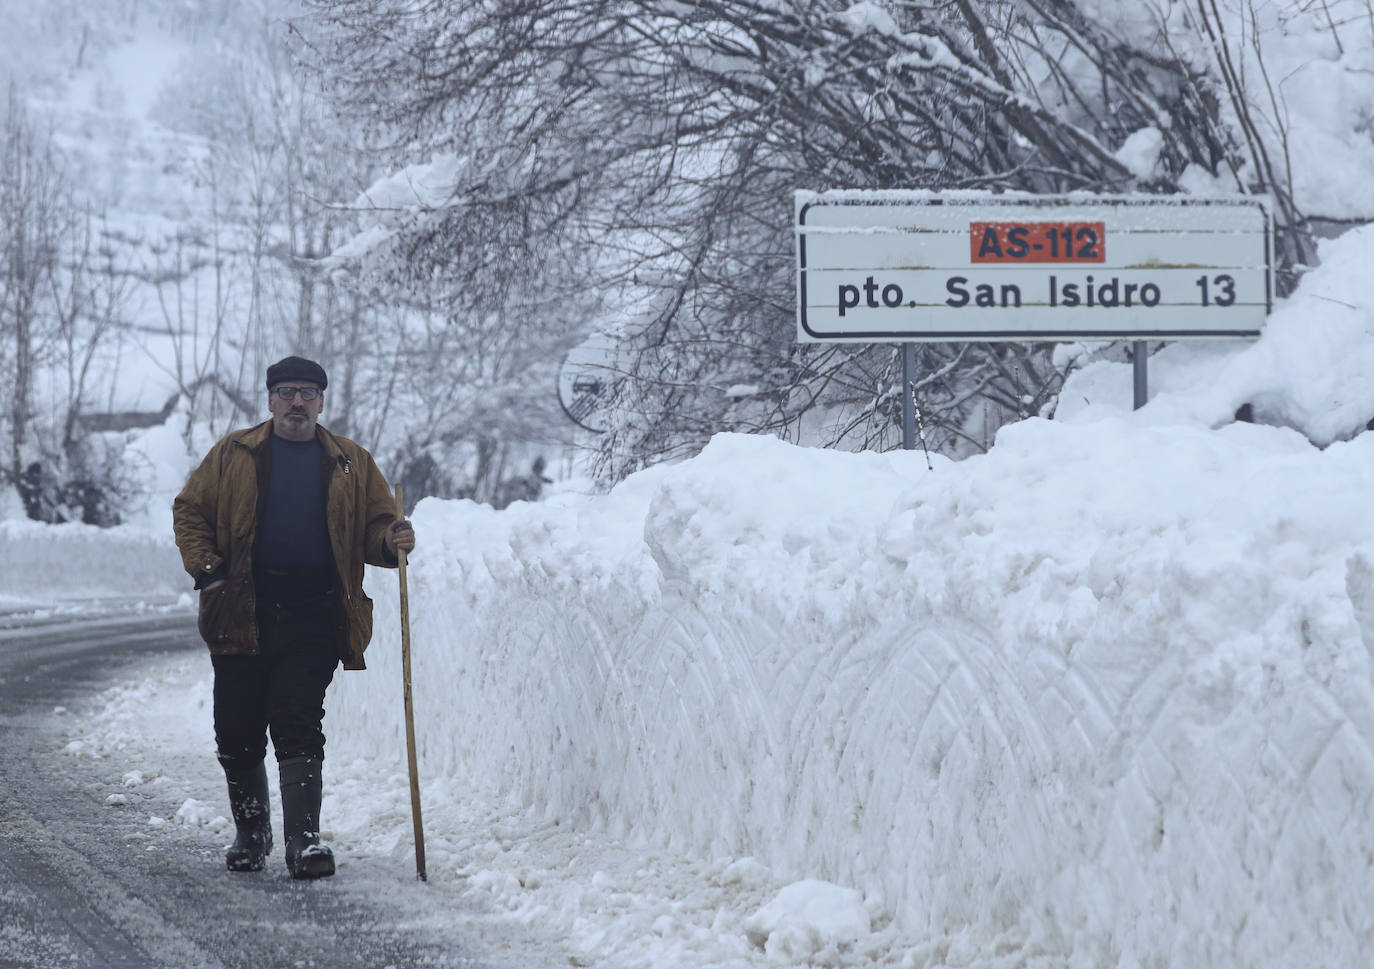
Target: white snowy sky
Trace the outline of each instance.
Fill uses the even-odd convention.
[[[1320,262],[1255,343],[1175,344],[1151,360],[1152,403],[1133,414],[1129,366],[1095,363],[1068,382],[1055,422],[1033,419],[1004,429],[990,454],[955,463],[914,454],[843,454],[725,435],[694,460],[638,474],[604,497],[562,492],[500,513],[464,502],[424,501],[413,516],[421,538],[409,575],[430,884],[422,918],[447,919],[476,899],[492,918],[602,966],[1183,967],[1362,966],[1374,944],[1374,755],[1374,435],[1351,436],[1374,415],[1374,305],[1369,289],[1374,227],[1324,243]],[[11,496],[0,525],[0,605],[35,611],[86,595],[155,596],[193,606],[170,541],[169,501],[192,463],[174,426],[140,435],[128,452],[148,469],[149,508],[111,532],[20,522]],[[210,664],[200,656],[164,663],[68,717],[69,756],[100,758],[134,790],[153,784],[181,808],[148,823],[183,837],[229,840],[209,718]],[[368,673],[339,674],[329,702],[324,828],[341,858],[340,876],[412,850],[402,731],[395,575],[375,571],[367,580],[379,613]],[[1316,33],[1272,50],[1295,125],[1313,127],[1294,159],[1311,204],[1327,214],[1368,217],[1374,144],[1347,123],[1362,108],[1350,73],[1371,51],[1349,52],[1335,68]],[[1227,423],[1246,401],[1269,426]]]

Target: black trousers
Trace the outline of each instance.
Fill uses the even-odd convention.
[[[214,721],[218,758],[227,771],[252,770],[265,759],[269,732],[277,760],[299,757],[324,759],[324,696],[339,662],[342,630],[337,598],[328,577],[315,570],[262,570],[255,573],[259,643],[259,655],[212,656]]]

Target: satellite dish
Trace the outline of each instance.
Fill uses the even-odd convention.
[[[614,365],[616,356],[614,343],[608,336],[598,333],[570,351],[565,358],[558,375],[558,395],[560,404],[567,415],[575,424],[593,433],[605,433],[605,412],[619,374]]]

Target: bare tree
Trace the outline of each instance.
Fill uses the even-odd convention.
[[[58,351],[56,364],[60,369],[63,395],[60,446],[63,453],[70,453],[80,445],[79,422],[88,405],[89,381],[93,364],[106,339],[121,325],[132,276],[118,259],[117,250],[108,244],[107,222],[96,217],[89,203],[83,204],[70,200],[65,224],[67,228],[61,271],[50,275],[49,285]]]
[[[336,242],[355,232],[356,214],[338,203],[357,194],[374,166],[353,126],[337,117],[319,92],[320,79],[301,68],[283,43],[284,29],[273,4],[249,3],[225,10],[225,28],[238,42],[207,50],[199,73],[159,105],[160,117],[168,125],[203,140],[207,148],[184,162],[187,180],[201,187],[201,214],[168,243],[155,273],[164,319],[175,349],[173,368],[179,386],[219,388],[194,402],[187,422],[239,420],[259,414],[258,387],[265,365],[283,354],[298,353],[322,359],[331,371],[327,420],[332,428],[377,446],[384,429],[391,438],[404,438],[383,419],[391,404],[387,357],[418,342],[423,319],[404,326],[402,320],[418,315],[415,305],[370,285],[337,280],[319,264]],[[235,403],[230,413],[216,409],[224,399]]]
[[[0,332],[4,339],[7,390],[8,480],[18,482],[29,457],[35,376],[41,360],[41,348],[52,337],[49,296],[62,242],[64,206],[68,200],[67,188],[61,176],[52,142],[37,129],[14,86],[9,91],[4,126],[0,134],[0,221]]]
[[[11,89],[4,126],[0,133],[0,210],[8,216],[0,225],[0,331],[8,399],[3,424],[8,446],[3,478],[18,486],[30,516],[46,520],[80,519],[100,525],[117,521],[116,503],[124,482],[100,447],[93,443],[81,419],[89,406],[90,379],[97,356],[119,326],[131,276],[118,251],[109,244],[104,222],[78,194],[51,137],[32,119],[16,89]]]
[[[842,446],[892,446],[898,409],[893,347],[802,347],[793,342],[793,189],[882,188],[1175,191],[1188,166],[1234,175],[1239,190],[1283,191],[1283,168],[1264,161],[1263,141],[1221,107],[1249,96],[1234,73],[1198,57],[1220,20],[1213,0],[1201,0],[1187,51],[1169,46],[1181,26],[1164,11],[1129,28],[1096,22],[1073,0],[953,0],[943,3],[850,3],[839,0],[698,0],[310,0],[318,17],[300,27],[321,70],[333,68],[335,90],[368,113],[375,141],[393,143],[398,160],[444,150],[459,160],[448,201],[412,213],[390,250],[392,278],[449,298],[454,317],[492,318],[492,305],[524,299],[509,283],[530,266],[548,293],[592,290],[606,295],[607,320],[623,350],[610,430],[601,440],[602,471],[612,479],[665,457],[690,453],[719,430],[765,431]],[[1050,405],[1063,378],[1046,345],[980,344],[923,347],[918,395],[939,447],[954,452],[983,446],[975,422],[1010,420]],[[1149,172],[1133,172],[1116,154],[1128,137],[1149,128],[1158,134],[1158,155]],[[1283,209],[1291,261],[1303,254],[1301,217],[1289,206]]]

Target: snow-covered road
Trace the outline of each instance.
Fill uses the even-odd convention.
[[[212,969],[317,966],[344,969],[555,964],[522,952],[520,959],[482,953],[486,945],[452,926],[415,921],[426,888],[408,879],[402,865],[379,861],[352,863],[345,877],[317,883],[292,883],[277,855],[265,873],[232,875],[223,869],[222,852],[227,836],[222,828],[164,823],[184,801],[119,755],[114,737],[111,756],[81,757],[64,752],[71,723],[92,693],[114,682],[136,682],[150,663],[201,650],[191,617],[181,611],[105,619],[48,619],[38,622],[0,621],[0,863],[0,967],[10,969],[109,969],[113,967]],[[206,774],[217,769],[207,752]]]

